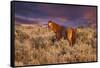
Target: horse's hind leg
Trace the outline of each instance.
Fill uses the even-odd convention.
[[[67,41],[69,42],[69,46],[72,46],[72,41],[71,40]]]
[[[76,33],[77,32],[73,31],[72,40],[72,45],[75,44],[76,40]]]

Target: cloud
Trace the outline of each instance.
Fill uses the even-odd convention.
[[[83,6],[69,5],[61,5],[49,4],[35,3],[37,4],[33,3],[24,3],[22,2],[19,4],[14,5],[16,6],[15,11],[16,17],[23,20],[34,21],[36,21],[45,23],[49,22],[47,21],[50,20],[54,21],[58,23],[62,23],[63,25],[67,24],[68,25],[79,25],[77,24],[81,25],[81,24],[83,25],[87,23],[85,22],[92,21],[96,22],[96,7],[87,6]],[[64,23],[66,24],[63,24]]]
[[[78,6],[66,5],[56,5],[52,4],[54,5],[48,4],[42,4],[36,8],[41,11],[42,11],[48,15],[48,16],[55,17],[66,17],[66,18],[71,20],[76,19],[82,16],[83,12],[85,11],[83,10],[87,7],[82,6]]]
[[[96,23],[96,17],[97,19],[96,12],[97,14],[96,7],[89,7],[88,10],[87,8],[83,14],[83,18],[87,20],[89,24],[91,22],[92,23]]]

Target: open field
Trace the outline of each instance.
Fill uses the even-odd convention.
[[[87,27],[78,29],[77,34],[77,38],[75,43],[72,47],[70,46],[69,45],[67,40],[62,38],[60,41],[54,41],[55,39],[55,33],[49,30],[46,26],[47,25],[30,24],[31,25],[23,24],[16,24],[15,27],[15,64],[16,66],[31,65],[48,64],[63,63],[80,62],[85,62],[96,61],[96,40],[97,42],[96,37],[96,28],[91,27]]]

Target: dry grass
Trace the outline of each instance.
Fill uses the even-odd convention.
[[[47,30],[49,29],[44,26],[36,25],[27,25],[27,26],[22,24],[18,25],[19,24],[16,24],[15,29],[16,30],[15,33],[15,64],[16,66],[31,65],[48,64],[63,63],[80,62],[85,62],[96,61],[96,27],[95,29],[91,27],[83,28],[79,28],[81,29],[77,31],[77,36],[76,43],[72,46],[73,47],[69,46],[68,41],[62,38],[60,41],[55,41],[55,33],[51,31]]]

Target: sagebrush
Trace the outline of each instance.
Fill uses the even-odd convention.
[[[32,24],[30,25],[20,24],[16,24],[15,27],[15,64],[16,66],[31,65],[48,64],[64,63],[81,62],[87,62],[96,61],[96,46],[97,48],[96,43],[97,40],[96,35],[96,28],[92,27],[78,28],[77,29],[77,36],[75,44],[73,46],[69,46],[68,41],[66,39],[62,38],[61,37],[60,41],[56,41],[55,38],[55,34],[54,32],[49,30],[45,25]]]

